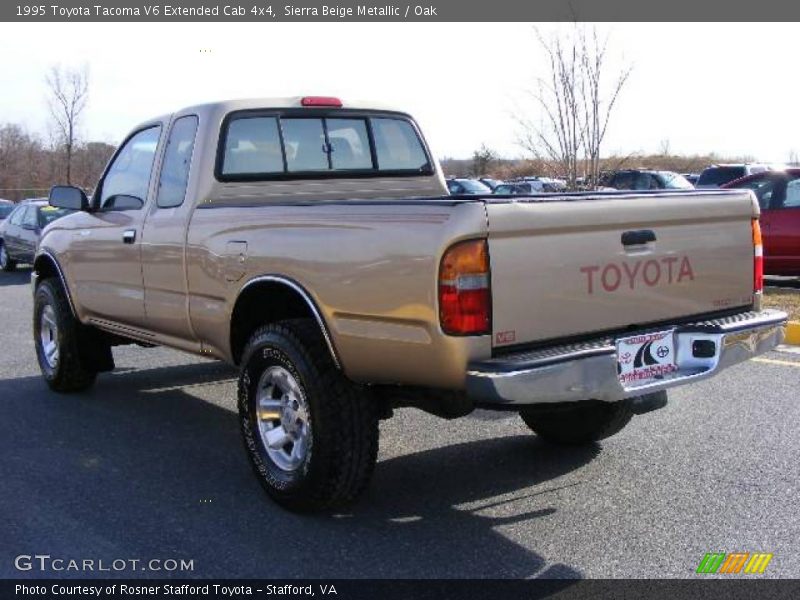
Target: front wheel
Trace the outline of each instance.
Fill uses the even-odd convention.
[[[65,393],[85,390],[94,383],[98,369],[91,364],[92,341],[85,331],[83,326],[72,314],[66,294],[60,284],[55,279],[47,279],[37,286],[34,301],[34,339],[37,357],[41,372],[49,387],[55,391]]]
[[[240,423],[247,453],[259,481],[273,499],[287,509],[301,512],[327,509],[351,502],[365,489],[375,465],[378,445],[378,413],[373,399],[359,386],[349,381],[335,365],[317,325],[313,321],[298,319],[263,326],[253,334],[243,354],[238,397]]]
[[[592,443],[610,437],[623,429],[634,415],[630,401],[608,402],[592,400],[577,403],[573,406],[561,407],[535,407],[520,411],[521,418],[532,431],[547,441],[560,444],[578,445]]]
[[[12,259],[8,253],[4,242],[0,239],[0,270],[5,272],[9,272],[14,271],[18,263]]]

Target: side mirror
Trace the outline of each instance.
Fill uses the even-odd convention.
[[[103,210],[108,211],[140,210],[144,205],[144,201],[141,199],[131,195],[119,194],[110,197],[106,201]]]
[[[51,188],[49,196],[49,204],[54,207],[86,212],[89,208],[89,202],[85,193],[79,188],[72,186],[58,185]]]

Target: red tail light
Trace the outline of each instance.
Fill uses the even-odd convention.
[[[754,250],[754,293],[761,293],[763,289],[764,276],[763,255],[763,247],[761,229],[758,219],[752,219],[752,235]]]
[[[301,105],[305,107],[333,107],[340,108],[344,105],[340,99],[332,97],[311,96],[313,97],[303,97],[301,100]]]
[[[489,260],[486,240],[471,240],[455,244],[446,251],[441,261],[439,275],[439,307],[441,328],[447,335],[478,335],[491,333],[491,302]]]

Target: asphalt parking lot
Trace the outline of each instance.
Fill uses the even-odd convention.
[[[479,412],[457,421],[444,421],[408,408],[382,424],[380,458],[372,485],[359,504],[345,514],[300,517],[286,512],[269,502],[252,474],[242,449],[234,411],[235,372],[221,364],[162,349],[117,348],[117,372],[101,376],[92,392],[73,396],[53,395],[39,377],[31,338],[29,270],[0,275],[0,557],[0,577],[43,576],[14,570],[14,556],[34,553],[78,559],[184,558],[195,561],[190,577],[436,578],[529,577],[692,577],[705,552],[761,551],[775,553],[764,577],[796,577],[799,572],[800,499],[800,354],[777,351],[705,382],[673,391],[668,408],[636,418],[622,433],[590,449],[566,449],[547,446],[530,433],[516,415]],[[159,576],[163,573],[126,572],[122,576]]]

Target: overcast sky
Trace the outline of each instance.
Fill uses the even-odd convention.
[[[43,133],[47,119],[44,78],[50,64],[89,65],[91,74],[90,103],[83,122],[83,137],[117,143],[138,121],[191,104],[233,97],[331,95],[392,103],[416,116],[438,156],[467,157],[483,143],[508,157],[521,156],[513,113],[520,107],[535,117],[535,107],[525,101],[524,89],[530,89],[537,74],[547,73],[530,24],[363,24],[359,23],[305,24],[181,24],[75,23],[37,24],[2,23],[0,29],[0,122],[16,122]],[[611,34],[609,75],[625,63],[633,63],[634,71],[615,112],[602,154],[657,151],[665,139],[675,153],[749,154],[761,160],[786,161],[791,151],[800,151],[793,64],[800,28],[799,24],[630,24],[600,25],[601,31]]]

